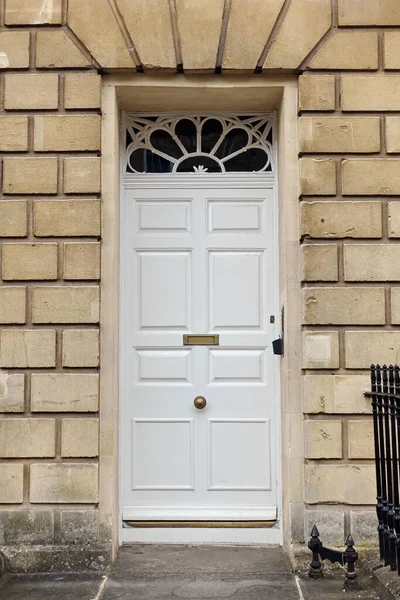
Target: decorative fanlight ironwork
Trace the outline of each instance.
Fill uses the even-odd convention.
[[[256,115],[224,116],[219,115],[151,116],[131,115],[127,114],[125,118],[126,136],[126,152],[125,173],[213,173],[242,172],[273,173],[273,134],[274,114],[263,114]]]

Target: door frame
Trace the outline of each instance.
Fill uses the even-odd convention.
[[[230,75],[157,75],[147,74],[127,75],[121,74],[102,76],[102,202],[103,214],[102,237],[102,271],[100,409],[100,466],[99,499],[100,533],[104,543],[111,545],[113,556],[117,554],[119,543],[119,508],[118,473],[119,466],[118,415],[119,384],[118,374],[119,264],[119,216],[120,160],[119,153],[120,111],[127,110],[134,112],[186,111],[206,112],[217,109],[222,112],[257,112],[277,109],[279,154],[278,158],[279,196],[279,285],[281,304],[285,309],[284,334],[290,341],[281,360],[281,404],[282,476],[281,487],[285,492],[282,497],[282,518],[280,534],[287,553],[293,557],[293,544],[303,541],[304,499],[303,463],[304,459],[301,399],[301,326],[300,293],[299,194],[297,115],[298,76]],[[186,89],[190,92],[190,107],[188,103]]]

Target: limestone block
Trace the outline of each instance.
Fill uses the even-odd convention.
[[[96,286],[56,286],[52,287],[34,287],[32,291],[32,323],[98,323],[100,302],[99,297],[99,288]]]
[[[373,464],[326,464],[313,461],[305,465],[305,501],[310,504],[327,503],[353,504],[360,505],[373,505],[376,500],[375,496],[376,492],[375,472],[375,468]]]
[[[80,68],[91,66],[91,62],[88,59],[67,34],[65,30],[61,29],[37,31],[36,54],[36,66],[39,68]],[[83,26],[89,28],[90,23],[81,16]],[[81,2],[82,10],[84,6]]]
[[[14,509],[6,512],[4,522],[4,538],[5,544],[10,546],[23,545],[50,544],[54,543],[54,518],[52,510],[26,510]]]
[[[392,244],[344,244],[344,279],[347,281],[396,281],[400,280],[400,246]]]
[[[350,420],[348,423],[348,455],[350,459],[373,459],[375,455],[374,449],[373,425],[372,420]]]
[[[23,116],[0,116],[0,151],[5,152],[11,152],[28,151],[28,118]]]
[[[66,194],[82,194],[91,193],[96,194],[100,193],[101,183],[101,158],[93,157],[71,157],[64,160],[64,190]]]
[[[96,73],[66,73],[64,80],[65,109],[96,109],[101,107],[101,76]]]
[[[293,0],[290,5],[285,18],[278,32],[273,46],[264,66],[265,68],[274,69],[293,69],[297,68],[327,31],[331,26],[331,5],[330,0],[315,0],[311,2],[308,0]],[[295,35],[296,43],[292,43]]]
[[[385,289],[378,287],[315,287],[303,289],[303,323],[310,325],[322,324],[326,325],[331,324],[340,325],[347,324],[358,325],[367,324],[376,325],[385,323]]]
[[[75,463],[51,464],[39,463],[30,465],[30,503],[94,503],[98,502],[98,465],[90,463]]]
[[[339,420],[305,420],[304,425],[305,458],[321,459],[342,458],[342,422]]]
[[[339,367],[339,333],[336,331],[307,331],[303,333],[303,369],[335,369]]]
[[[53,280],[57,279],[57,243],[47,243],[34,244],[24,243],[5,243],[2,247],[2,276],[4,280]]]
[[[11,201],[6,201],[2,200],[0,203],[0,237],[25,237],[27,234],[27,203],[25,200]]]
[[[385,119],[386,129],[386,145],[388,153],[400,153],[400,143],[399,139],[400,133],[400,117],[388,117]]]
[[[300,152],[307,153],[317,153],[321,152],[326,153],[364,153],[379,152],[380,148],[380,117],[331,117],[319,116],[317,117],[300,117],[299,126]]]
[[[397,0],[339,0],[338,5],[338,15],[339,25],[346,25],[350,26],[357,25],[365,26],[380,25],[387,25],[391,26],[400,25],[400,7]]]
[[[74,115],[34,116],[34,149],[37,152],[54,151],[93,151],[100,150],[101,141],[100,130],[100,115],[88,114],[86,115]]]
[[[371,413],[371,404],[370,399],[364,396],[363,392],[370,389],[369,375],[313,375],[303,375],[302,382],[303,388],[302,392],[303,404],[303,411],[307,414],[317,414],[321,413],[330,414],[367,414]]]
[[[17,463],[0,463],[0,504],[6,504],[23,503],[23,464]]]
[[[98,514],[97,510],[77,510],[65,509],[60,511],[60,517],[61,543],[69,545],[84,545],[95,544],[98,540]]]
[[[0,370],[0,413],[20,413],[24,412],[24,406],[25,404],[24,400],[25,378],[23,374],[9,373],[4,370]]]
[[[331,111],[335,110],[335,79],[333,75],[321,75],[307,73],[301,75],[299,78],[299,109],[303,111]]]
[[[3,192],[6,194],[57,194],[57,189],[58,158],[54,157],[43,157],[39,158],[33,157],[5,157],[3,160]]]
[[[35,373],[31,375],[31,408],[32,412],[94,412],[98,411],[99,391],[98,373],[84,373],[80,374],[72,373]]]
[[[336,195],[336,166],[334,161],[330,159],[320,158],[307,158],[300,158],[300,175],[301,195]]]
[[[94,280],[100,278],[100,243],[93,242],[87,243],[66,243],[64,246],[64,280]]]
[[[21,324],[25,323],[26,317],[26,291],[25,287],[8,287],[2,286],[0,289],[0,324]]]
[[[62,338],[62,365],[65,367],[99,367],[99,331],[92,329],[83,329],[79,330],[69,329],[63,331]]]
[[[400,204],[397,200],[393,202],[388,202],[388,238],[396,238],[400,237]]]
[[[400,194],[400,159],[354,159],[344,160],[342,164],[342,190],[344,195],[396,195]]]
[[[264,0],[253,0],[250,2],[243,2],[240,0],[233,0],[229,17],[228,26],[222,65],[224,69],[244,69],[254,70],[262,54],[267,41],[281,9],[285,0],[273,0],[270,2],[264,2]]]
[[[29,31],[2,31],[0,34],[0,69],[17,69],[29,67],[29,59],[30,35]]]
[[[44,368],[55,367],[56,361],[56,335],[54,330],[27,330],[5,329],[0,331],[0,368]]]
[[[306,244],[301,247],[302,253],[302,281],[338,281],[338,248],[336,244]]]
[[[8,110],[33,110],[54,109],[58,108],[58,73],[22,73],[12,74],[10,73],[5,75],[5,108]]]
[[[131,37],[134,41],[136,49],[140,57],[142,63],[147,69],[156,68],[165,68],[176,69],[176,60],[172,32],[170,10],[168,0],[147,0],[143,2],[139,0],[119,0],[118,7],[124,20]]]
[[[361,544],[365,543],[372,544],[377,544],[377,516],[375,510],[363,511],[355,510],[350,512],[350,530],[354,538],[357,539],[357,544]]]
[[[40,0],[29,0],[29,3],[24,0],[6,0],[5,11],[5,21],[6,25],[56,25],[61,24],[62,10],[62,0],[51,0],[51,2]]]
[[[9,419],[0,419],[0,458],[12,458],[55,457],[55,419],[24,419],[20,418],[16,419]]]
[[[214,70],[216,65],[216,61],[221,31],[222,19],[224,7],[224,0],[204,0],[200,3],[188,3],[187,0],[176,0],[178,27],[180,34],[180,38],[183,63],[184,68],[188,70],[197,69],[203,69]]]
[[[400,288],[392,287],[391,290],[391,323],[394,325],[400,324]]]
[[[343,111],[396,111],[400,110],[400,75],[377,74],[379,75],[342,75],[341,80],[341,105]]]
[[[336,29],[333,34],[311,60],[307,66],[312,69],[331,69],[344,70],[348,69],[357,70],[371,70],[378,69],[378,34],[375,32],[351,30],[341,31]]]
[[[341,510],[334,510],[332,506],[332,510],[327,508],[316,510],[305,510],[305,529],[304,533],[306,541],[310,538],[312,529],[315,523],[317,527],[324,545],[329,547],[331,546],[342,547],[344,543],[344,512]]]
[[[382,238],[382,213],[381,202],[373,202],[328,201],[330,202],[301,202],[301,232],[302,236],[325,239],[334,238]]]
[[[43,237],[90,236],[99,236],[101,231],[100,212],[101,209],[99,200],[71,200],[35,201],[34,206],[34,221],[33,228],[35,237]]]
[[[345,362],[346,368],[363,369],[368,369],[371,364],[379,362],[381,364],[399,364],[400,356],[400,333],[396,331],[381,331],[368,330],[364,331],[345,331],[345,352],[346,358]]]
[[[134,64],[113,14],[109,4],[107,0],[85,0],[84,4],[81,0],[69,0],[68,7],[68,25],[99,63],[104,68],[133,68]]]
[[[400,31],[390,31],[388,32],[384,32],[384,68],[387,70],[400,70]]]
[[[99,453],[99,424],[98,419],[90,418],[77,418],[73,419],[62,419],[61,428],[61,457],[96,457]]]

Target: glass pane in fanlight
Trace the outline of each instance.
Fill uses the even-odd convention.
[[[151,151],[146,149],[139,149],[134,151],[131,155],[128,166],[128,172],[149,173],[168,173],[172,171],[173,163],[172,163],[164,158],[159,156]]]
[[[179,164],[177,168],[177,172],[191,172],[189,173],[199,172],[218,173],[222,171],[221,167],[218,162],[214,160],[210,157],[204,156],[192,156],[185,159]]]
[[[237,151],[241,149],[246,147],[249,142],[249,137],[248,132],[244,130],[239,128],[234,128],[227,134],[217,150],[215,154],[219,158],[225,158]]]
[[[207,153],[211,152],[218,141],[222,135],[223,129],[222,123],[216,119],[211,118],[204,121],[202,125],[201,134],[201,148],[202,152]]]
[[[156,129],[150,136],[150,141],[154,149],[159,151],[173,158],[179,158],[184,154],[169,132],[160,129]]]
[[[175,132],[177,136],[183,145],[189,153],[194,153],[197,148],[197,135],[196,126],[194,122],[188,119],[180,119],[175,127]]]
[[[240,153],[231,159],[224,161],[224,166],[227,172],[258,172],[263,170],[268,161],[268,157],[264,150],[257,148],[252,148]],[[269,165],[265,171],[271,171],[271,165]]]

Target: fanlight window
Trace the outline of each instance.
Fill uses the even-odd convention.
[[[126,115],[126,156],[125,173],[182,173],[273,172],[273,114],[259,114],[261,115],[227,116],[208,115],[202,116],[148,116]]]

